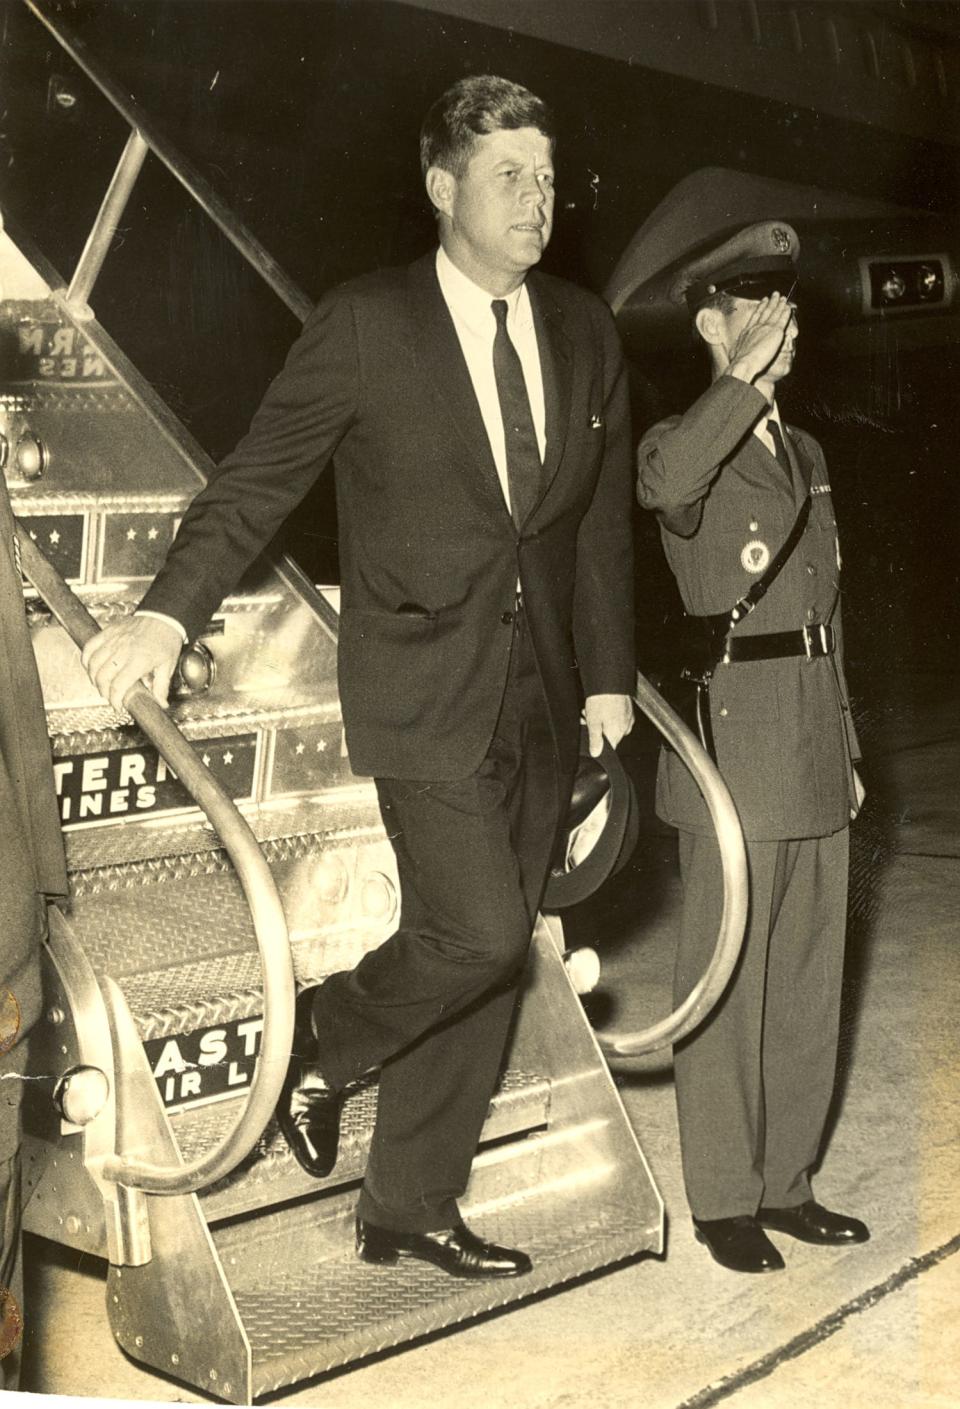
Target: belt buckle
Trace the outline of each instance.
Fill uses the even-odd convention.
[[[823,622],[811,627],[805,624],[802,628],[802,633],[806,658],[810,660],[814,658],[814,645],[818,640],[820,648],[816,653],[817,656],[825,656],[829,654],[828,628]]]

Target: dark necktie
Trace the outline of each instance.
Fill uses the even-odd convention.
[[[767,422],[767,429],[773,441],[775,458],[792,484],[792,468],[778,423],[771,417]]]
[[[520,359],[506,329],[507,303],[503,300],[494,300],[491,305],[497,324],[493,347],[493,365],[504,431],[508,482],[512,516],[519,529],[539,498],[541,463],[538,444]]]

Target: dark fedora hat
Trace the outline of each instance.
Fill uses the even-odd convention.
[[[594,759],[588,752],[586,730],[582,728],[579,763],[567,816],[561,832],[561,842],[552,864],[543,899],[544,910],[556,910],[582,901],[625,864],[635,848],[639,833],[639,816],[633,785],[612,745],[605,738],[600,756]]]

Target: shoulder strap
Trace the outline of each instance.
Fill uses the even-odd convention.
[[[772,585],[797,546],[806,526],[810,513],[812,498],[808,493],[785,540],[763,573],[729,611],[696,618],[705,629],[710,643],[709,653],[716,661],[722,653],[722,643],[736,625],[754,609]]]
[[[794,551],[805,529],[810,512],[812,499],[808,492],[803,502],[792,527],[787,537],[763,573],[751,586],[730,611],[728,631],[732,629],[739,621],[753,610],[769,589]]]

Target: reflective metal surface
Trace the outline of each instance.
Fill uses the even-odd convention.
[[[717,939],[708,967],[683,1003],[665,1018],[638,1032],[602,1033],[597,1037],[606,1056],[618,1058],[638,1056],[675,1043],[695,1029],[722,995],[736,965],[746,926],[748,898],[748,882],[744,841],[735,806],[715,764],[689,729],[643,676],[638,673],[636,702],[666,740],[674,748],[693,775],[703,795],[715,829],[720,851],[724,896]]]
[[[273,879],[250,830],[226,794],[146,688],[139,682],[126,693],[125,707],[209,818],[236,868],[253,921],[262,970],[264,1028],[261,1054],[250,1082],[249,1099],[219,1146],[190,1165],[179,1162],[164,1167],[142,1161],[118,1144],[116,1156],[104,1159],[103,1176],[125,1186],[157,1193],[187,1193],[226,1175],[252,1149],[277,1103],[292,1045],[294,988],[285,917]],[[23,571],[79,647],[85,645],[99,630],[94,621],[27,537],[21,544]],[[108,978],[104,992],[118,1042],[126,1030],[125,1013],[116,985]]]

